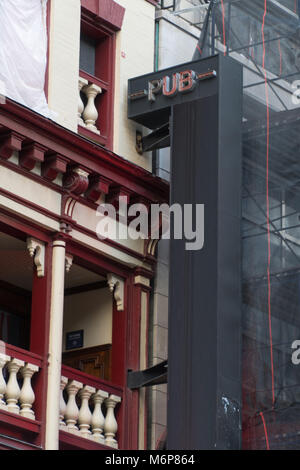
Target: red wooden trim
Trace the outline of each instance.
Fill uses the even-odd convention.
[[[149,359],[148,355],[149,347],[149,324],[150,302],[150,295],[151,287],[146,289],[144,285],[141,291],[146,293],[147,301],[146,322],[146,342],[145,346],[146,364],[146,368],[150,367],[149,366]],[[144,434],[145,450],[147,449],[148,437],[148,403],[147,394],[147,390],[146,388],[145,403],[145,408],[144,429]]]
[[[108,60],[107,69],[107,73],[108,81],[110,85],[106,93],[100,96],[99,103],[99,111],[98,126],[100,129],[104,127],[104,132],[107,136],[107,147],[112,150],[113,146],[114,120],[114,102],[115,80],[116,45],[116,38],[115,34],[109,37],[107,47]],[[96,63],[99,62],[100,70],[103,63],[103,58],[101,62],[102,51],[98,49],[96,55]]]
[[[169,185],[166,181],[154,176],[149,172],[127,160],[109,151],[77,134],[72,132],[15,102],[7,99],[5,105],[0,107],[0,125],[15,131],[22,135],[27,139],[39,143],[53,152],[63,155],[67,160],[88,170],[97,173],[132,192],[137,194],[153,202],[162,201],[168,201],[169,197]],[[41,182],[46,181],[41,178]]]
[[[34,405],[34,410],[36,419],[39,423],[38,435],[34,439],[34,444],[44,446],[45,440],[46,412],[47,374],[47,366],[49,331],[50,303],[52,250],[48,243],[46,250],[46,272],[44,278],[38,278],[34,271],[32,295],[31,324],[31,340],[30,345],[31,351],[27,351],[12,345],[6,345],[6,353],[10,356],[36,365],[41,369],[33,376],[32,383],[36,398]],[[20,235],[24,229],[24,234],[21,239],[26,238],[26,234],[35,236],[36,238],[48,240],[43,233],[38,232],[30,233],[31,231],[27,225],[21,225],[12,219],[8,220],[4,219],[6,223],[9,222],[13,227],[6,227],[5,232],[13,230],[13,236],[16,226]],[[0,215],[0,221],[3,221],[3,212]],[[13,435],[15,438],[17,430],[13,430]],[[27,420],[31,423],[33,421]]]
[[[108,143],[108,148],[113,149],[114,129],[114,119],[115,91],[116,57],[116,34],[110,38],[110,53],[113,58],[110,71],[111,76],[110,77],[111,86],[108,92],[108,102],[107,106],[108,108],[107,113],[111,108],[111,113],[109,125],[110,125],[110,131]]]
[[[130,341],[127,337],[127,320],[128,294],[127,296],[128,288],[128,280],[125,284],[125,294],[124,305],[125,307],[123,312],[118,312],[117,310],[115,300],[113,303],[113,315],[112,338],[112,368],[111,366],[112,381],[121,385],[124,389],[124,393],[122,403],[124,405],[117,410],[118,432],[118,442],[121,449],[127,449],[126,438],[127,429],[126,426],[126,418],[128,411],[128,406],[130,406],[127,400],[126,376],[127,366],[127,360],[126,356],[127,352],[127,341]]]
[[[111,272],[121,277],[126,278],[130,274],[131,270],[126,266],[120,262],[120,263],[102,255],[91,248],[84,246],[84,247],[77,241],[71,238],[68,242],[68,253],[74,256],[73,262],[87,269],[104,276]]]
[[[39,278],[35,269],[33,275],[32,297],[31,320],[31,340],[30,347],[31,351],[41,356],[46,358],[48,351],[50,312],[51,282],[52,260],[52,248],[49,243],[46,247],[45,260],[45,273],[44,277]]]
[[[105,279],[104,281],[100,281],[88,284],[86,284],[78,286],[65,289],[64,294],[65,296],[69,296],[76,295],[80,293],[82,293],[108,288],[107,282]],[[87,348],[85,348],[86,352]]]
[[[53,191],[59,193],[63,193],[63,188],[54,183],[47,179],[43,178],[37,174],[28,171],[20,166],[19,165],[7,160],[1,159],[0,161],[0,165],[1,165],[24,176],[26,176],[26,178],[30,179],[40,184],[49,188]]]
[[[96,125],[102,134],[99,136],[79,126],[80,133],[112,150],[113,146],[114,114],[114,98],[116,47],[115,46],[115,31],[106,31],[103,27],[103,22],[96,12],[91,16],[91,12],[87,13],[87,9],[82,8],[82,31],[88,36],[92,37],[97,40],[95,62],[95,77],[83,71],[80,73],[82,77],[100,86],[103,90],[101,95],[97,97],[96,104],[99,115]],[[101,1],[99,7],[101,11],[106,8],[105,4]],[[114,10],[114,3],[110,0],[110,9]],[[95,6],[95,0],[90,3],[90,7]]]
[[[0,194],[2,194],[6,197],[10,199],[34,210],[53,220],[58,221],[61,219],[60,215],[51,212],[46,209],[5,190],[0,187]],[[101,242],[110,246],[139,260],[144,261],[147,259],[144,254],[140,253],[129,248],[121,244],[114,240],[108,239],[104,239],[106,240],[101,240]],[[99,240],[96,233],[74,222],[73,225],[74,229],[90,237],[95,240]],[[92,205],[96,211],[97,205],[91,204],[82,199],[80,202],[91,207]],[[151,264],[157,261],[152,259],[151,259]],[[148,276],[151,276],[151,272],[148,272]]]
[[[2,280],[0,280],[0,289],[5,291],[16,295],[17,296],[25,298],[30,298],[31,300],[31,291],[12,284]]]
[[[37,224],[31,221],[25,221],[20,214],[13,214],[7,210],[1,208],[0,213],[0,227],[1,231],[12,235],[14,231],[21,234],[22,232],[22,236],[18,236],[16,237],[22,240],[26,240],[27,236],[31,236],[47,243],[51,241],[50,234],[52,233],[49,229],[45,229],[41,227]]]
[[[104,81],[97,77],[88,73],[81,69],[80,70],[79,74],[80,76],[80,77],[85,79],[92,83],[96,84],[96,85],[101,87],[103,90],[107,91],[110,87],[110,86],[109,82]]]
[[[108,137],[101,134],[100,135],[84,127],[79,125],[78,128],[78,133],[83,136],[94,142],[103,146],[108,146]]]
[[[9,192],[2,188],[0,188],[0,194],[22,205],[42,214],[47,217],[56,221],[60,220],[61,219],[60,214],[56,214],[34,203],[15,194]]]
[[[61,219],[60,214],[56,214],[36,204],[22,198],[1,188],[0,189],[0,193],[12,200],[32,209],[58,222]],[[105,239],[100,241],[119,250],[135,258],[143,261],[147,260],[151,264],[155,264],[157,259],[153,258],[148,258],[145,255],[135,251],[121,244],[116,241],[110,239]],[[74,229],[89,236],[94,239],[98,240],[96,233],[74,222],[73,225]],[[80,198],[80,203],[96,210],[98,206],[95,204],[88,201],[83,198]],[[3,164],[8,167],[13,166],[12,171],[19,167],[13,164],[9,164],[9,162],[0,161],[0,165]]]
[[[107,392],[110,394],[114,394],[118,396],[123,397],[123,388],[105,380],[97,378],[78,370],[62,364],[62,375],[66,377],[71,380],[75,380],[81,382],[85,385],[88,385]],[[122,406],[122,401],[120,405]]]
[[[60,221],[60,215],[55,214],[42,207],[35,204],[1,188],[0,189],[0,193],[12,200],[32,209],[56,221]],[[129,248],[113,240],[108,239],[100,241],[137,259],[144,261],[146,256]],[[76,230],[87,235],[93,239],[99,240],[96,233],[80,225],[75,222],[73,225]],[[82,200],[81,203],[85,203],[87,201]],[[151,275],[150,271],[147,275]],[[95,211],[97,206],[95,204]],[[24,226],[23,230],[26,228]]]
[[[4,424],[5,422],[5,426],[20,428],[31,432],[32,433],[38,434],[40,431],[41,423],[37,421],[31,420],[29,419],[16,414],[7,412],[3,410],[0,410],[0,424],[1,422],[0,429],[3,422]]]
[[[59,431],[60,450],[99,450],[110,451],[114,450],[110,447],[100,444],[89,439],[83,438],[79,436],[70,433],[62,430]]]
[[[113,335],[112,358],[112,380],[125,386],[127,382],[127,370],[138,370],[139,366],[139,332],[139,316],[138,300],[136,297],[136,290],[133,283],[133,275],[126,280],[125,289],[125,307],[124,312],[118,312],[114,302],[113,321]],[[122,449],[135,450],[138,448],[138,423],[139,401],[138,397],[139,393],[125,388],[125,392],[123,402],[124,404],[119,415],[120,428],[120,436]]]
[[[12,437],[6,435],[0,434],[0,450],[21,450],[40,451],[44,449],[40,446],[34,445],[35,444],[28,443],[23,440]],[[22,434],[21,438],[24,439],[24,437]]]
[[[145,261],[146,258],[144,254],[133,250],[132,249],[120,244],[120,243],[114,240],[110,239],[108,239],[100,240],[97,236],[96,232],[92,231],[89,229],[85,227],[80,225],[75,222],[73,225],[74,229],[86,235],[87,235],[93,239],[101,241],[103,243],[108,245],[133,257],[142,261]],[[152,272],[148,271],[148,276],[152,277]]]
[[[116,31],[121,29],[125,12],[125,9],[121,6],[117,4],[114,0],[81,0],[82,9],[85,14],[89,15],[91,19],[95,17],[102,22],[106,24],[113,30]]]
[[[20,231],[15,227],[17,226],[12,226],[6,225],[6,220],[4,224],[3,222],[3,218],[2,209],[0,212],[0,232],[2,232],[13,237],[18,239],[22,241],[26,241],[26,237],[24,233],[25,232]]]
[[[12,345],[6,344],[6,354],[13,358],[15,358],[23,361],[26,362],[33,363],[31,364],[36,365],[41,368],[43,363],[43,357],[32,352],[26,351],[22,349]]]
[[[36,271],[34,271],[33,279],[32,294],[31,323],[31,330],[30,347],[31,351],[41,355],[44,359],[44,365],[38,373],[33,376],[33,383],[36,399],[34,404],[35,418],[41,421],[41,429],[38,444],[45,446],[46,422],[46,409],[47,397],[48,375],[47,361],[49,349],[50,323],[51,280],[52,270],[52,247],[49,243],[46,247],[45,258],[45,276],[41,278],[37,277]]]

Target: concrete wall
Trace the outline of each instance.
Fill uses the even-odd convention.
[[[81,9],[80,0],[51,0],[50,32],[49,33],[49,72],[48,101],[50,109],[55,113],[54,120],[63,126],[77,133],[78,90],[79,59]]]
[[[114,151],[118,154],[150,171],[152,170],[152,154],[139,155],[135,150],[136,134],[137,129],[142,130],[142,127],[132,122],[127,119],[127,85],[128,79],[137,76],[152,72],[154,67],[155,12],[155,6],[144,0],[115,0],[121,5],[126,8],[125,16],[122,30],[117,34],[116,63],[115,102]]]

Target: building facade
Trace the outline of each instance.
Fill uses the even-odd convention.
[[[91,449],[145,449],[147,445],[147,413],[145,392],[127,389],[127,371],[147,368],[150,293],[156,266],[155,245],[148,237],[136,240],[127,239],[99,238],[96,231],[99,220],[97,209],[101,202],[111,203],[118,215],[117,227],[121,227],[123,222],[119,216],[119,197],[127,202],[147,205],[168,201],[168,184],[152,174],[152,154],[139,155],[136,150],[136,132],[143,130],[127,120],[127,81],[130,77],[153,71],[155,2],[144,0],[50,0],[42,3],[48,32],[45,91],[50,114],[47,118],[34,110],[36,104],[3,96],[0,107],[0,153],[1,285],[0,334],[1,341],[0,364],[0,449]],[[16,59],[13,66],[19,74],[21,64]]]
[[[298,192],[297,133],[299,114],[299,2],[291,0],[261,0],[248,1],[215,0],[205,24],[202,12],[209,11],[208,2],[161,2],[161,8],[157,15],[156,67],[163,68],[191,60],[193,55],[191,48],[197,44],[195,31],[200,27],[202,33],[197,48],[199,58],[217,54],[231,57],[243,66],[243,111],[241,159],[242,165],[242,197],[237,195],[241,205],[240,213],[241,229],[240,246],[242,250],[240,284],[241,301],[238,318],[242,325],[236,328],[236,337],[229,326],[224,339],[224,358],[231,350],[232,376],[241,374],[237,382],[236,395],[227,395],[220,388],[214,424],[209,423],[210,418],[201,421],[201,395],[184,401],[184,412],[189,416],[197,416],[199,425],[197,438],[191,434],[189,444],[181,437],[187,448],[250,449],[299,449],[298,406],[299,384],[298,339],[299,335],[298,262],[299,235]],[[168,178],[170,158],[168,149],[157,152],[156,165],[158,173]],[[214,355],[214,344],[211,349],[198,346],[199,360],[192,373],[206,376],[208,364],[201,366],[202,358]],[[206,304],[199,299],[199,315],[209,335],[210,330],[205,321]],[[240,344],[239,373],[233,365],[237,363],[233,345],[238,340]],[[229,276],[230,264],[229,258],[220,275]],[[220,322],[230,318],[230,311],[220,314]],[[224,301],[232,296],[228,285],[224,292]],[[216,380],[222,382],[222,374],[216,370]],[[199,160],[203,155],[199,147]],[[186,426],[181,433],[189,432]],[[228,119],[232,110],[228,107]],[[236,138],[233,132],[231,143]]]
[[[138,142],[150,131],[127,118],[128,79],[191,61],[196,48],[202,58],[218,54],[235,60],[243,69],[242,100],[243,104],[241,164],[242,196],[239,195],[241,234],[239,327],[230,327],[230,309],[219,310],[226,329],[219,328],[223,342],[217,353],[227,358],[239,347],[239,355],[230,357],[236,368],[236,397],[219,393],[216,414],[203,415],[210,403],[209,380],[204,385],[207,400],[181,398],[180,414],[195,420],[198,431],[178,426],[183,448],[300,449],[298,420],[299,400],[299,215],[298,200],[299,180],[298,146],[299,132],[299,0],[232,0],[215,0],[211,11],[207,0],[26,0],[27,10],[21,8],[25,0],[8,0],[0,5],[3,24],[0,33],[0,372],[0,449],[55,450],[155,449],[165,443],[167,432],[167,384],[138,389],[128,388],[128,372],[144,370],[168,359],[169,273],[169,240],[152,240],[149,235],[136,239],[113,235],[99,237],[100,206],[105,203],[114,209],[118,234],[126,232],[128,221],[124,221],[120,202],[146,206],[169,201],[170,149],[141,152]],[[209,348],[204,338],[211,333],[206,304],[194,291],[203,341],[193,341],[198,349],[189,378],[207,376],[214,354],[214,341]],[[218,274],[224,283],[224,300],[233,295],[225,281],[231,268],[228,259]],[[44,41],[28,41],[28,29]],[[220,383],[218,367],[212,371],[213,381]],[[238,134],[233,133],[227,143],[228,149]],[[197,156],[203,161],[202,145]],[[207,280],[205,275],[199,293]]]

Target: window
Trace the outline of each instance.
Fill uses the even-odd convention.
[[[113,136],[113,106],[114,84],[115,42],[116,33],[121,27],[125,10],[119,5],[112,1],[109,4],[97,1],[93,2],[86,0],[82,0],[81,36],[80,45],[80,77],[79,84],[82,103],[82,112],[79,118],[79,133],[111,149]]]

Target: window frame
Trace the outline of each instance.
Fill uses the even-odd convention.
[[[81,33],[90,38],[97,41],[95,56],[95,76],[81,69],[78,71],[81,77],[101,87],[103,93],[97,97],[95,103],[99,116],[96,123],[97,128],[100,129],[101,136],[79,125],[77,130],[80,134],[97,142],[111,150],[113,146],[114,109],[115,72],[116,50],[116,34],[121,28],[125,11],[126,10],[112,0],[99,0],[95,1],[85,0],[81,0]]]

